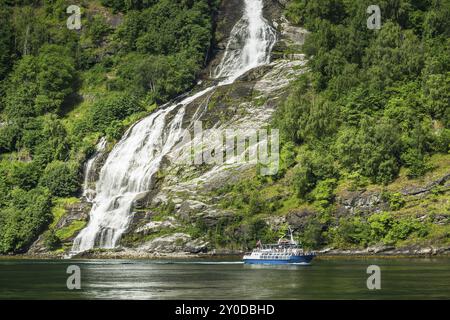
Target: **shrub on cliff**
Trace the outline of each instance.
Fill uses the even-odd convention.
[[[31,244],[43,230],[51,220],[52,216],[51,211],[51,197],[48,189],[38,188],[29,191],[25,191],[20,189],[16,189],[11,192],[11,197],[7,205],[0,209],[0,253],[7,253],[11,252],[18,253],[22,252],[28,248]]]
[[[59,161],[54,161],[48,165],[45,169],[43,174],[40,180],[40,185],[44,187],[48,188],[53,195],[60,197],[66,197],[74,195],[78,191],[80,186],[79,177],[79,168],[78,164],[71,162],[67,163]]]
[[[89,113],[90,123],[92,130],[97,131],[104,132],[111,126],[113,126],[112,130],[117,127],[117,123],[114,121],[122,120],[135,113],[145,110],[138,100],[134,96],[126,94],[115,93],[101,99],[94,103]]]

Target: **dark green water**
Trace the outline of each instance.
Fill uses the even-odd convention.
[[[144,260],[52,260],[0,260],[0,299],[450,299],[450,258],[422,259],[372,259],[347,259],[315,260],[311,266],[251,266],[243,265],[238,262],[197,262],[193,261],[171,262]],[[67,277],[66,270],[69,265],[78,265],[81,269],[81,290],[69,291],[66,286]],[[381,269],[381,290],[368,290],[366,284],[367,277],[366,270],[369,265],[378,265]]]

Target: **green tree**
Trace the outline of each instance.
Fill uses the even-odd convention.
[[[80,186],[79,177],[79,169],[78,164],[71,162],[67,163],[59,161],[55,161],[47,165],[39,182],[41,186],[48,188],[53,195],[60,197],[66,197],[75,195],[78,190]]]
[[[74,81],[76,76],[75,69],[75,62],[66,48],[55,45],[46,45],[41,47],[37,59],[37,67],[38,71],[36,80],[38,84],[38,95],[36,96],[35,105],[38,113],[41,114],[48,112],[55,112],[59,111],[65,98],[74,91]]]
[[[10,69],[11,65],[12,55],[12,45],[13,43],[11,23],[9,18],[11,13],[10,9],[6,8],[3,4],[0,4],[0,82],[4,79]]]
[[[4,103],[5,107],[5,113],[9,119],[10,118],[31,117],[36,115],[37,113],[34,106],[35,98],[38,94],[37,71],[36,59],[31,56],[25,56],[16,64],[12,72],[9,76]]]
[[[7,207],[0,209],[0,252],[5,253],[11,252],[16,253],[24,252],[44,229],[51,220],[51,198],[48,190],[39,188],[28,191],[17,189],[13,190],[11,194],[11,199]]]
[[[128,94],[115,93],[109,95],[98,101],[93,105],[90,111],[91,124],[95,131],[104,131],[111,126],[116,126],[114,120],[122,120],[134,113],[140,112],[145,110],[138,100],[135,97]]]

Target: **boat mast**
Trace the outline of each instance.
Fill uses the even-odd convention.
[[[293,229],[292,231],[291,227],[288,227],[289,232],[290,236],[290,240],[291,244],[295,245],[299,244],[294,240],[293,235]]]

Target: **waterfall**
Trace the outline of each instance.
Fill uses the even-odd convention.
[[[93,155],[86,163],[84,172],[83,195],[87,202],[92,202],[95,197],[95,190],[91,189],[91,184],[95,182],[94,174],[96,165],[99,159],[106,148],[107,141],[103,136],[96,146],[95,151]]]
[[[90,220],[86,228],[81,231],[75,240],[72,249],[73,253],[85,251],[95,247],[106,248],[114,248],[118,243],[122,235],[127,229],[132,219],[132,213],[133,203],[146,195],[151,190],[155,174],[159,169],[163,159],[182,138],[182,125],[185,113],[185,107],[193,101],[220,86],[232,83],[240,76],[251,69],[269,62],[272,48],[276,40],[276,33],[270,26],[263,16],[263,0],[245,0],[245,8],[243,16],[233,28],[223,59],[215,71],[215,77],[222,79],[219,84],[207,88],[176,103],[166,105],[129,128],[119,143],[113,148],[101,170],[90,215]],[[168,116],[175,113],[174,117]]]
[[[270,53],[276,41],[276,34],[263,15],[263,1],[253,0],[245,0],[245,10],[243,16],[234,27],[231,32],[230,36],[223,59],[214,72],[215,78],[228,78],[227,81],[232,82],[246,72],[256,67],[269,62]]]

